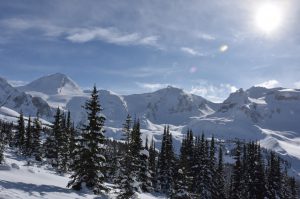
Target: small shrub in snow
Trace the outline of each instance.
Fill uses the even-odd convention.
[[[19,170],[20,168],[16,163],[12,163],[11,166],[12,168],[17,169]]]

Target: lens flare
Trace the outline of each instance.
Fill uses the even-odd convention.
[[[226,52],[228,49],[229,48],[228,45],[222,45],[221,47],[220,45],[219,51],[222,52]]]

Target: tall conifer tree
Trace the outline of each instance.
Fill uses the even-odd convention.
[[[82,130],[81,135],[78,140],[79,141],[76,150],[76,156],[74,162],[72,166],[73,173],[71,177],[71,181],[68,183],[68,187],[72,187],[73,189],[80,190],[83,185],[92,190],[96,194],[100,193],[107,190],[106,186],[104,185],[105,177],[105,164],[106,160],[104,156],[105,147],[104,142],[105,144],[104,127],[105,117],[101,114],[102,108],[99,102],[99,97],[98,92],[95,85],[91,94],[91,98],[86,102],[85,107],[88,117],[87,123]]]
[[[37,115],[33,122],[33,127],[32,131],[33,135],[33,139],[32,144],[33,144],[32,149],[32,153],[35,158],[37,161],[41,161],[41,143],[40,137],[42,130],[42,125],[39,119],[38,113]]]
[[[19,116],[18,119],[17,130],[15,136],[15,146],[18,147],[19,147],[19,151],[22,152],[24,148],[25,138],[25,125],[24,121],[23,112],[21,111]]]
[[[29,116],[27,125],[26,130],[25,143],[24,150],[24,154],[25,156],[30,157],[32,155],[33,139],[32,126],[31,121],[31,117]]]

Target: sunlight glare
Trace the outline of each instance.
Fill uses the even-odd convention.
[[[267,34],[269,34],[275,31],[281,25],[282,21],[282,11],[279,6],[276,6],[276,4],[269,3],[265,3],[259,7],[255,16],[256,17],[255,19],[257,27],[262,31]]]

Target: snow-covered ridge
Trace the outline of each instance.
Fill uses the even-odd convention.
[[[106,136],[116,139],[121,138],[121,133],[122,125],[128,113],[135,117],[140,119],[143,134],[143,138],[148,137],[153,137],[159,144],[164,124],[171,124],[171,130],[175,139],[174,143],[176,147],[188,129],[192,129],[195,135],[204,132],[208,137],[212,135],[221,139],[240,139],[261,141],[264,147],[272,149],[294,161],[296,166],[295,170],[300,173],[300,154],[292,151],[300,149],[298,143],[300,139],[300,91],[299,89],[252,87],[246,90],[241,89],[231,94],[224,102],[219,104],[211,102],[199,96],[188,93],[181,89],[169,86],[154,92],[148,93],[127,95],[123,96],[109,91],[103,90],[100,91],[100,103],[104,109],[103,112],[107,119],[105,123],[107,129]],[[62,74],[55,74],[38,79],[27,85],[17,89],[26,90],[26,93],[35,96],[39,96],[47,101],[50,106],[54,108],[58,106],[66,110],[70,110],[72,117],[77,124],[84,123],[86,117],[84,109],[82,107],[89,96],[89,92],[83,92],[75,82],[68,77]],[[0,97],[7,96],[6,88],[0,88]],[[19,112],[20,109],[10,106],[6,106],[15,111]],[[15,89],[17,93],[23,93]],[[11,103],[11,99],[7,100]]]
[[[11,109],[17,112],[23,111],[25,115],[36,115],[37,112],[39,112],[40,116],[44,118],[50,118],[52,115],[52,111],[47,102],[42,99],[39,97],[33,97],[30,95],[18,90],[10,85],[4,78],[0,78],[0,107],[6,107]]]

